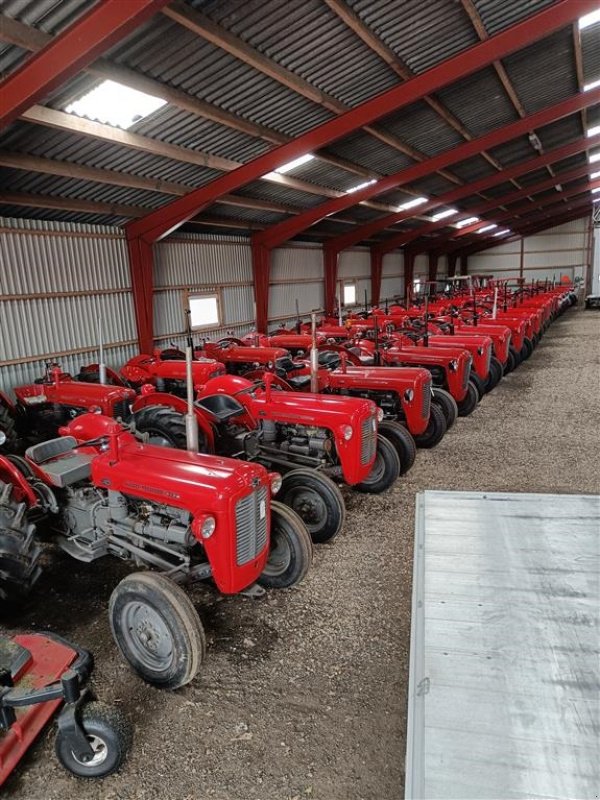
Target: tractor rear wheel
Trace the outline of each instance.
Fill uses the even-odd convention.
[[[314,543],[322,543],[330,541],[342,530],[345,517],[345,506],[343,497],[337,485],[325,475],[310,468],[299,468],[291,471],[283,476],[282,486],[277,495],[279,501],[294,510],[303,521]]]
[[[35,535],[35,526],[27,520],[25,504],[9,500],[0,500],[0,606],[5,610],[24,598],[28,594],[41,573],[40,561],[42,552]],[[0,483],[0,496],[5,488],[6,484]]]
[[[395,421],[382,421],[378,427],[379,434],[390,441],[397,451],[400,462],[400,474],[404,476],[412,467],[416,458],[417,450],[415,440],[410,432],[402,425]]]
[[[18,440],[15,421],[9,410],[0,404],[0,453],[7,453],[14,452],[16,448]]]
[[[458,416],[458,409],[456,401],[450,393],[442,388],[434,387],[433,392],[432,402],[440,407],[445,417],[447,430],[450,430],[455,423]]]
[[[458,408],[458,415],[461,417],[469,416],[476,408],[479,400],[477,390],[474,384],[469,379],[467,393],[464,399],[457,404]]]
[[[183,589],[164,575],[151,572],[140,572],[129,575],[118,584],[110,597],[109,614],[111,629],[119,650],[130,665],[145,681],[162,688],[176,689],[189,683],[197,673],[205,656],[206,642],[203,628],[193,604]]]
[[[377,450],[374,464],[369,475],[365,480],[354,487],[359,491],[372,494],[378,494],[390,488],[395,482],[399,476],[401,467],[399,457],[395,448],[387,439],[380,435],[377,435]]]
[[[430,449],[439,443],[447,431],[447,426],[446,419],[442,410],[438,405],[432,403],[430,411],[429,423],[424,433],[414,438],[417,444],[420,448]]]
[[[470,383],[474,385],[477,391],[478,395],[478,402],[480,402],[486,392],[485,388],[485,384],[483,380],[476,374],[472,372],[469,378]]]
[[[489,392],[496,387],[501,380],[504,374],[503,366],[499,360],[493,355],[490,362],[490,368],[488,377],[485,383],[485,387],[486,393]]]
[[[519,352],[511,345],[509,348],[509,352],[507,364],[505,368],[505,375],[515,370],[519,365],[521,360]]]
[[[149,444],[180,449],[187,449],[187,443],[185,419],[183,414],[167,406],[156,405],[145,407],[134,413],[135,428],[140,432],[149,434]]]
[[[522,350],[521,348],[520,355],[521,361],[528,359],[531,355],[533,351],[533,346],[532,342],[529,338],[525,337],[523,343]]]
[[[296,585],[304,579],[312,563],[313,547],[310,535],[300,517],[290,508],[277,501],[271,501],[271,524],[270,551],[266,566],[257,582],[266,588],[288,588]]]

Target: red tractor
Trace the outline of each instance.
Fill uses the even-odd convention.
[[[271,499],[281,486],[281,477],[256,464],[140,443],[131,432],[112,419],[99,414],[83,414],[61,430],[62,436],[30,447],[24,457],[0,457],[0,599],[18,604],[39,576],[41,548],[35,525],[41,524],[59,546],[72,557],[90,564],[110,554],[149,570],[130,574],[117,585],[110,598],[109,615],[114,638],[123,656],[145,680],[171,690],[189,682],[198,671],[205,654],[205,635],[194,607],[180,584],[211,578],[222,593],[235,594],[259,584],[277,589],[298,584],[309,570],[313,544],[303,523],[292,510]]]

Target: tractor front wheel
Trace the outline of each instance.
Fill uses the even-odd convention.
[[[129,575],[118,584],[111,596],[109,606],[109,615],[112,632],[119,649],[132,668],[146,681],[161,688],[176,689],[189,683],[197,673],[205,656],[206,644],[203,628],[193,604],[183,589],[164,575],[151,572],[142,572]]]
[[[96,778],[105,777],[117,771],[123,763],[131,742],[131,730],[125,719],[119,710],[100,702],[92,702],[82,708],[79,724],[92,750],[92,755],[89,759],[79,758],[76,752],[76,745],[72,737],[59,728],[55,742],[55,751],[59,761],[65,769],[80,778]]]
[[[266,566],[257,582],[266,588],[287,588],[295,586],[304,579],[312,563],[313,551],[312,541],[309,533],[300,517],[290,508],[278,501],[271,501],[271,529],[269,557]]]
[[[432,403],[430,411],[429,423],[424,433],[414,438],[419,447],[427,449],[432,448],[440,442],[447,430],[447,426],[446,419],[442,410],[438,405]]]
[[[485,383],[485,389],[486,393],[489,392],[496,387],[501,380],[504,374],[502,363],[495,357],[493,355],[490,362],[490,367],[488,377]]]
[[[480,402],[486,392],[485,383],[477,374],[473,372],[469,378],[469,382],[475,386],[478,396],[478,402]]]
[[[411,469],[415,461],[417,452],[415,441],[412,435],[404,426],[397,422],[393,421],[382,421],[377,428],[380,435],[389,440],[396,450],[400,461],[400,474],[403,475]]]
[[[283,478],[282,486],[277,496],[278,500],[295,511],[304,523],[314,543],[322,543],[330,541],[342,530],[345,516],[345,504],[340,490],[330,478],[310,468],[299,468],[288,472]]]
[[[452,395],[447,391],[438,387],[433,387],[433,404],[437,405],[442,411],[445,417],[447,430],[450,430],[455,423],[458,416],[458,409],[456,401]]]
[[[464,399],[457,404],[458,408],[458,415],[461,417],[469,416],[475,409],[479,401],[478,392],[474,384],[469,379],[467,393]]]
[[[354,487],[359,491],[372,494],[378,494],[390,488],[395,482],[399,476],[401,468],[399,456],[396,450],[389,440],[378,434],[377,439],[377,448],[375,460],[371,471],[366,479]]]

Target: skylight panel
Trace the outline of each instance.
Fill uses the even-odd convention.
[[[591,163],[595,163],[599,161],[600,161],[600,151],[597,152],[592,154],[590,154],[589,161]]]
[[[66,107],[66,112],[82,117],[124,129],[127,129],[165,105],[166,101],[162,99],[128,87],[111,80],[106,80],[84,95]]]
[[[277,168],[274,172],[281,174],[285,174],[302,165],[314,159],[315,157],[312,153],[307,153]]]
[[[587,137],[591,137],[600,134],[600,125],[597,125],[587,130]]]
[[[600,193],[600,187],[599,187],[592,190],[591,189],[591,193],[594,194]]]
[[[356,192],[376,183],[377,183],[377,179],[372,179],[361,183],[345,191],[349,194]]]
[[[506,235],[512,233],[509,229],[504,229],[493,234],[494,237],[497,237]]]
[[[485,233],[498,227],[498,225],[496,224],[491,224],[477,230],[476,232],[479,234]]]
[[[596,171],[590,175],[590,178],[591,180],[596,179],[600,177],[600,171]]]
[[[454,215],[458,213],[459,210],[451,208],[452,209],[447,209],[436,214],[431,217],[432,221],[435,222],[440,220]]]
[[[424,203],[428,202],[428,197],[418,197],[410,200],[403,204],[398,207],[398,211],[405,211],[423,204]]]
[[[579,17],[578,24],[579,30],[582,30],[596,23],[600,22],[600,8],[599,8],[580,18]]]
[[[584,84],[583,89],[584,92],[586,92],[594,89],[600,86],[600,78],[587,84]]]
[[[458,230],[468,225],[476,223],[482,221],[477,217],[470,217],[456,223],[455,226]]]

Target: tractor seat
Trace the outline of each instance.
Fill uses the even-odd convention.
[[[231,418],[240,415],[245,411],[244,406],[231,395],[221,394],[215,394],[204,397],[196,402],[197,405],[210,413],[221,422],[224,422]]]
[[[73,452],[77,445],[76,439],[71,436],[65,436],[35,445],[26,450],[26,455],[29,460],[38,465],[46,475],[49,482],[57,488],[63,488],[90,478],[91,474],[91,463],[94,457]]]
[[[22,669],[32,661],[31,653],[24,647],[13,640],[4,637],[0,637],[0,673],[5,673],[10,674],[14,679]]]
[[[340,366],[341,360],[340,354],[335,351],[320,351],[318,358],[319,365],[325,368],[332,370],[336,369]]]
[[[280,371],[286,374],[298,368],[298,365],[294,363],[291,357],[287,356],[283,356],[275,360],[275,368],[278,373]]]
[[[287,382],[295,389],[302,390],[307,388],[310,384],[311,380],[311,376],[309,375],[301,375],[294,377],[287,378]]]

